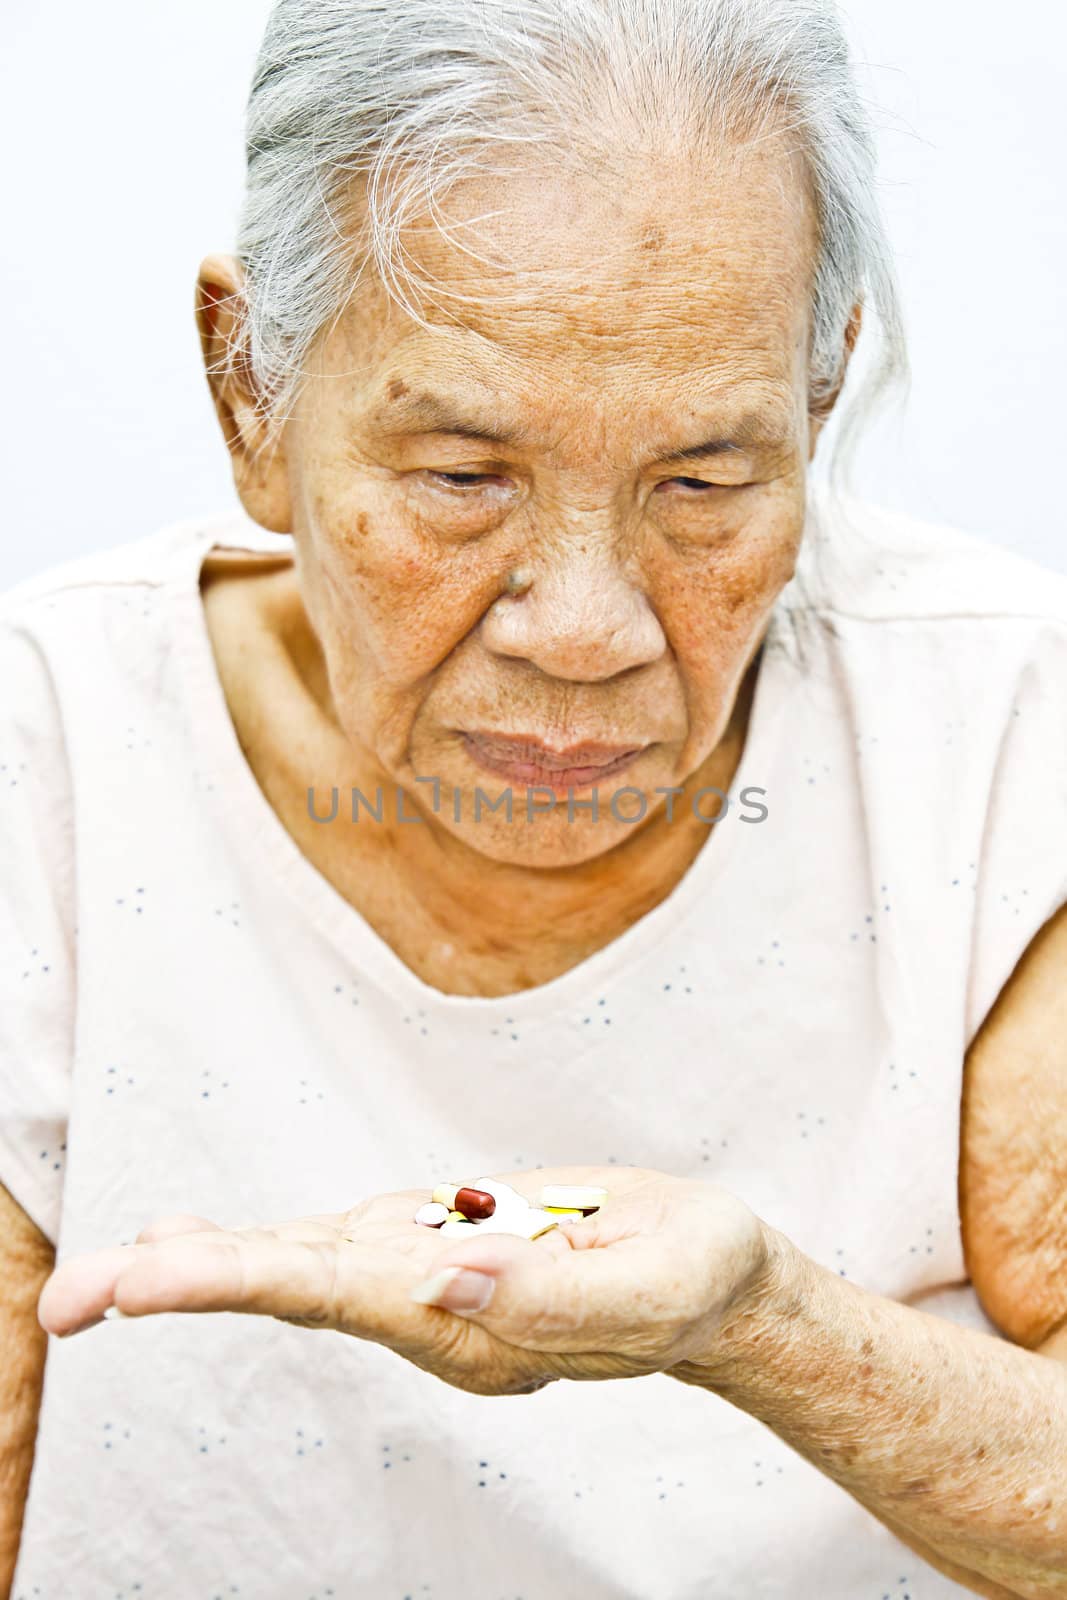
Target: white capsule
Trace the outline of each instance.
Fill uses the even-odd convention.
[[[426,1226],[437,1227],[448,1220],[449,1213],[447,1207],[440,1203],[431,1201],[420,1206],[413,1217],[415,1222]]]
[[[494,1216],[477,1224],[479,1231],[510,1235],[533,1240],[558,1225],[556,1218],[539,1209],[527,1205],[522,1211],[513,1211],[499,1207]]]
[[[540,1195],[540,1205],[558,1208],[588,1210],[598,1209],[607,1200],[609,1191],[601,1187],[574,1185],[544,1185]]]
[[[521,1212],[529,1208],[530,1202],[520,1193],[506,1184],[492,1178],[479,1178],[470,1186],[491,1194],[497,1203],[497,1210],[494,1214],[494,1220],[502,1211]]]

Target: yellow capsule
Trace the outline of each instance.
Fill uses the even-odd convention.
[[[541,1236],[546,1232],[558,1226],[555,1220],[545,1215],[541,1219],[536,1216],[538,1208],[533,1208],[535,1216],[525,1229],[525,1235],[528,1239],[533,1240]]]
[[[460,1221],[466,1221],[471,1219],[466,1218],[465,1214],[457,1210],[451,1210],[446,1220],[451,1222]]]
[[[579,1218],[584,1218],[585,1212],[579,1209],[564,1207],[546,1206],[542,1208],[546,1213],[556,1216],[567,1216]]]

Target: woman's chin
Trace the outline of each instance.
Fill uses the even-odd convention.
[[[606,854],[639,831],[641,824],[621,822],[612,815],[603,797],[595,820],[591,811],[592,795],[579,792],[572,797],[569,816],[567,799],[552,800],[547,790],[517,788],[512,791],[512,813],[509,821],[502,801],[497,812],[492,812],[483,799],[476,820],[474,814],[475,792],[461,794],[460,822],[455,820],[452,807],[442,807],[435,819],[436,824],[487,858],[500,863],[531,868],[548,869],[579,865]]]

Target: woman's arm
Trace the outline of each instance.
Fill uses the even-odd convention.
[[[9,1600],[20,1540],[23,1514],[33,1460],[48,1337],[38,1322],[36,1307],[41,1290],[54,1264],[53,1246],[0,1184],[0,1600]]]
[[[731,1329],[707,1369],[690,1362],[670,1375],[714,1392],[762,1421],[936,1566],[982,1595],[1054,1600],[1067,1596],[1067,1364],[863,1290],[816,1263],[778,1234],[778,1264],[772,1288]]]
[[[778,1286],[739,1321],[723,1368],[702,1376],[696,1367],[674,1375],[713,1389],[759,1418],[869,1509],[930,1564],[983,1596],[1049,1600],[1067,1595],[1067,986],[1067,907],[1032,940],[967,1053],[963,1102],[960,1188],[965,1254],[975,1289],[992,1320],[1008,1337],[1002,1341],[865,1291],[813,1262],[778,1234]]]
[[[975,1575],[946,1560],[916,1538],[906,1529],[883,1516],[881,1520],[894,1531],[899,1538],[934,1568],[989,1600],[1014,1600],[1013,1592],[998,1584],[984,1582]],[[1067,1363],[1067,1325],[1040,1347],[1040,1353],[1052,1356]]]

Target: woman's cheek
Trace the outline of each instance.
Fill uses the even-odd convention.
[[[702,706],[713,722],[722,712],[721,701],[762,630],[776,598],[792,574],[800,535],[792,518],[770,516],[748,519],[733,529],[699,559],[687,554],[683,569],[672,564],[661,572],[652,598],[681,673],[687,683],[691,707]]]
[[[705,583],[699,586],[703,614],[717,618],[719,626],[744,637],[760,623],[794,572],[797,554],[803,535],[803,504],[785,485],[762,496],[732,530],[705,569]]]
[[[792,563],[784,549],[771,545],[757,545],[735,552],[734,558],[723,563],[715,572],[711,596],[714,613],[727,631],[744,639],[763,618],[787,579]]]
[[[357,538],[341,536],[330,541],[329,567],[335,625],[365,657],[368,649],[387,676],[397,682],[419,677],[438,666],[475,627],[499,591],[482,551],[434,547],[393,522],[361,511],[357,520]]]
[[[671,563],[660,570],[650,595],[673,653],[681,661],[696,661],[726,669],[731,654],[743,638],[768,584],[762,562],[754,560],[752,552],[743,550],[738,542],[725,543],[695,559],[689,554],[682,566]]]

